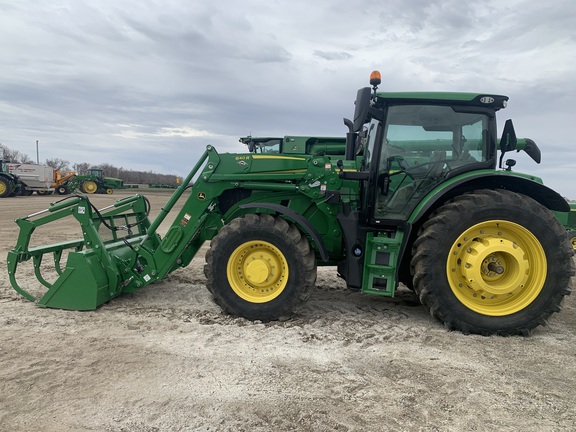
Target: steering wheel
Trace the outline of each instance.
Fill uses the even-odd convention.
[[[448,161],[444,159],[438,160],[426,162],[409,168],[403,171],[412,178],[419,177],[423,178],[438,175],[442,172],[444,164],[449,167]],[[426,170],[425,167],[429,167]]]

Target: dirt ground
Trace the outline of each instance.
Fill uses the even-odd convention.
[[[548,327],[539,327],[531,337],[481,337],[449,332],[432,319],[410,291],[402,287],[392,300],[347,291],[333,268],[320,268],[315,292],[309,302],[291,321],[264,324],[223,315],[205,288],[203,252],[187,268],[176,271],[165,280],[116,299],[89,313],[38,308],[17,294],[9,285],[5,253],[14,246],[18,230],[13,219],[41,210],[60,196],[36,196],[0,199],[0,431],[108,431],[113,432],[202,431],[574,431],[576,419],[576,298],[567,298],[562,312],[553,316]],[[73,219],[39,234],[38,245],[77,237]],[[168,199],[169,192],[150,191],[154,216]],[[95,196],[92,201],[100,208],[132,193],[123,192],[110,196]],[[22,282],[36,281],[30,269],[20,275]]]

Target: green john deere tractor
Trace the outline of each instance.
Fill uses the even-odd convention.
[[[372,76],[371,86],[358,90],[353,120],[344,120],[348,128],[343,155],[299,150],[295,153],[253,152],[241,154],[220,154],[210,145],[154,220],[148,220],[149,205],[145,197],[137,194],[98,211],[86,196],[72,196],[51,204],[47,210],[17,219],[20,232],[16,246],[8,255],[9,278],[14,289],[38,306],[89,311],[123,293],[131,293],[189,264],[204,242],[211,241],[204,265],[208,291],[225,312],[255,320],[276,320],[291,316],[313,292],[318,265],[334,266],[352,291],[393,297],[400,282],[410,287],[435,318],[449,328],[475,334],[527,334],[560,309],[563,298],[571,292],[570,281],[573,272],[572,251],[565,229],[553,213],[568,214],[569,204],[535,176],[513,172],[515,160],[503,158],[510,152],[523,150],[539,163],[541,152],[532,140],[517,138],[511,121],[506,122],[501,140],[497,141],[496,112],[505,107],[508,97],[482,93],[378,93],[379,76]],[[82,225],[82,237],[58,244],[30,248],[30,241],[36,228],[71,215]],[[36,296],[37,287],[23,286],[17,278],[18,268],[29,261],[46,292]],[[163,238],[156,231],[179,199],[186,199]],[[57,275],[53,281],[41,274],[43,256],[51,254]]]
[[[113,190],[123,188],[123,180],[109,177],[104,177],[102,169],[96,168],[90,168],[86,174],[73,176],[70,180],[64,182],[61,186],[57,188],[57,193],[64,195],[68,194],[77,190],[87,194],[113,194]]]

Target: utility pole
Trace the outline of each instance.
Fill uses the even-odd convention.
[[[39,164],[39,153],[38,144],[39,142],[40,141],[36,140],[36,145],[37,161],[38,166]]]

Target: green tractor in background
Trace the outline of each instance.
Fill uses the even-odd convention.
[[[204,268],[210,294],[225,312],[252,320],[268,321],[289,318],[313,293],[318,265],[333,266],[352,291],[392,297],[401,282],[412,290],[431,315],[450,329],[486,335],[529,334],[535,327],[545,324],[571,290],[573,249],[556,214],[572,215],[568,202],[534,176],[513,171],[515,160],[503,158],[512,151],[524,151],[535,161],[540,163],[540,151],[532,140],[517,138],[511,121],[506,122],[501,140],[497,140],[496,113],[507,105],[507,96],[480,93],[378,92],[379,74],[374,73],[368,87],[358,90],[353,120],[344,119],[348,129],[342,155],[293,147],[296,153],[261,151],[221,155],[210,145],[153,222],[148,219],[149,203],[139,194],[97,211],[87,196],[71,196],[52,204],[48,209],[16,220],[20,230],[16,246],[8,255],[8,272],[13,289],[39,306],[88,311],[123,293],[132,293],[189,264],[204,242],[211,241]],[[30,249],[30,241],[36,228],[72,215],[82,226],[82,238]],[[46,292],[38,297],[17,280],[18,267],[29,261]],[[186,199],[165,235],[161,237],[156,231],[179,199]],[[51,255],[58,277],[50,281],[41,274],[43,256]]]
[[[104,177],[102,169],[96,168],[90,168],[85,175],[76,175],[56,188],[57,194],[65,195],[77,190],[79,190],[87,194],[92,194],[96,193],[101,194],[113,194],[114,189],[123,189],[123,180],[109,177]]]
[[[21,182],[17,176],[9,172],[6,161],[0,160],[0,198],[12,196],[18,194],[21,188]]]
[[[576,203],[569,203],[570,207],[570,212],[554,212],[554,213],[562,224],[566,227],[567,231],[568,238],[576,254]]]
[[[342,137],[320,137],[298,136],[286,136],[282,138],[274,137],[255,137],[249,136],[240,138],[240,142],[247,145],[249,152],[259,154],[300,154],[317,155],[322,154],[338,156],[345,156],[346,139]]]

